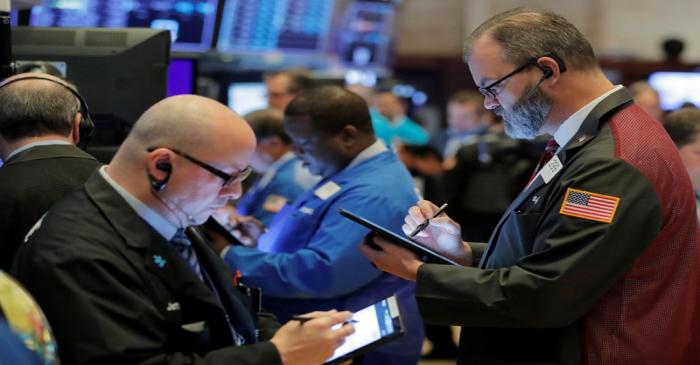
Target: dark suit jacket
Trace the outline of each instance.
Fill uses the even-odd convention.
[[[281,361],[274,345],[267,341],[278,328],[277,322],[267,315],[256,316],[250,308],[249,301],[232,286],[232,276],[221,259],[202,242],[192,241],[203,270],[211,277],[219,297],[191,271],[188,265],[154,229],[141,219],[97,172],[87,182],[83,188],[56,204],[43,219],[40,227],[20,249],[13,266],[13,273],[35,298],[44,311],[54,331],[63,364],[277,364]],[[227,323],[227,316],[237,332],[246,338],[246,345],[236,347]]]
[[[0,169],[0,229],[0,269],[9,270],[17,248],[23,241],[26,234],[38,219],[57,201],[72,191],[81,186],[100,164],[97,160],[73,145],[49,145],[34,147],[12,156]]]
[[[462,325],[460,363],[467,364],[694,364],[700,361],[700,349],[688,344],[699,332],[693,321],[698,315],[697,298],[700,254],[692,187],[675,147],[661,125],[631,103],[631,97],[625,89],[612,94],[594,108],[577,133],[558,155],[564,166],[547,184],[540,175],[515,199],[497,226],[488,247],[473,245],[481,259],[479,268],[426,264],[419,269],[416,296],[425,321]],[[570,188],[620,198],[610,223],[560,213]],[[594,207],[582,211],[594,215]]]

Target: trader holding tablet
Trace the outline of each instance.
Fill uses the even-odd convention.
[[[364,245],[360,249],[380,269],[417,282],[416,296],[421,313],[428,323],[462,325],[459,364],[700,364],[699,262],[698,233],[692,187],[679,155],[660,124],[634,104],[626,88],[612,85],[603,75],[590,45],[573,25],[557,14],[517,8],[495,16],[477,28],[467,40],[464,55],[476,84],[486,97],[484,105],[504,118],[508,136],[525,139],[548,133],[553,137],[535,175],[502,217],[487,245],[461,241],[459,226],[445,215],[431,219],[428,227],[413,238],[464,266],[422,263],[415,254],[380,237],[373,240],[383,251]],[[409,210],[403,229],[407,235],[436,211],[438,206],[423,200]]]

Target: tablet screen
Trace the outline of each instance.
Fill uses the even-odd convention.
[[[370,306],[362,309],[354,313],[352,318],[354,321],[355,333],[345,339],[344,344],[337,348],[333,355],[327,360],[326,364],[335,364],[359,355],[381,343],[389,339],[398,337],[403,334],[403,331],[398,308],[396,302],[396,298],[392,296]],[[335,327],[339,327],[343,324],[339,324]]]

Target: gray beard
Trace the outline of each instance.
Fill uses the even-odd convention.
[[[537,137],[551,109],[551,102],[537,86],[530,91],[526,97],[516,103],[510,111],[509,111],[500,106],[493,111],[504,120],[505,128],[505,133],[510,137],[516,139],[532,139]]]

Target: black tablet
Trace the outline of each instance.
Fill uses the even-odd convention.
[[[429,263],[459,265],[458,263],[430,249],[403,236],[397,234],[379,225],[344,209],[340,210],[341,215],[347,218],[372,230],[373,233],[385,238],[393,243],[408,249],[417,254],[422,261]],[[371,244],[371,240],[367,242]]]
[[[222,236],[229,244],[233,245],[237,245],[244,246],[244,244],[219,222],[211,215],[203,225],[207,230],[210,230]],[[207,234],[206,229],[204,234]]]
[[[374,348],[403,335],[404,331],[397,302],[396,297],[392,296],[355,312],[352,317],[355,332],[346,338],[345,341],[324,364],[327,365],[338,364],[361,355]],[[338,324],[337,328],[343,324]]]

